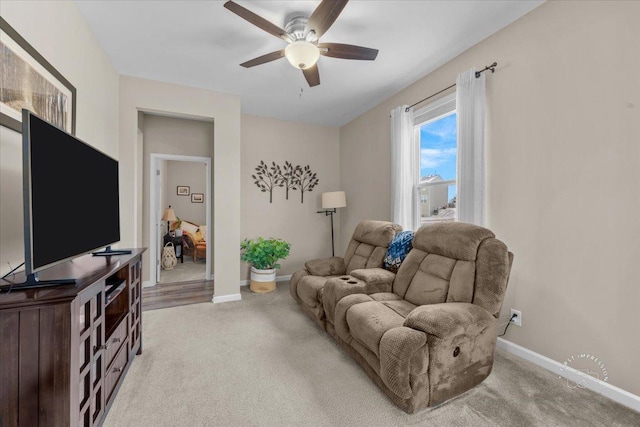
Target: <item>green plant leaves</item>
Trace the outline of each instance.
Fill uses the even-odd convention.
[[[289,255],[291,244],[281,239],[266,239],[259,237],[255,239],[244,239],[241,243],[241,260],[251,264],[254,268],[263,269],[280,268],[280,264],[277,261],[285,258]]]

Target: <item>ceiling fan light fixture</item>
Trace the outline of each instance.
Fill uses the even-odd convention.
[[[317,46],[314,44],[304,40],[298,40],[286,46],[285,51],[285,56],[290,63],[296,68],[303,70],[314,66],[320,57],[320,52]]]

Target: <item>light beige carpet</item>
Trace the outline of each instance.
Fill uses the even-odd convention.
[[[246,287],[242,288],[242,301],[218,304],[206,303],[143,312],[143,354],[136,357],[104,424],[105,427],[124,426],[500,426],[640,426],[640,414],[585,389],[571,388],[555,375],[516,357],[498,350],[493,372],[485,382],[469,392],[437,408],[410,415],[396,408],[354,361],[304,314],[289,295],[287,282],[282,282],[274,293],[259,295],[250,293]]]

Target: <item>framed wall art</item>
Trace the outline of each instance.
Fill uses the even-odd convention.
[[[204,194],[202,193],[192,193],[191,196],[191,202],[194,203],[203,203],[204,201]]]
[[[0,124],[18,132],[22,132],[22,109],[26,108],[43,119],[75,136],[76,96],[76,88],[66,79],[0,16],[0,61],[3,65],[0,69]]]
[[[182,196],[186,196],[190,195],[190,187],[188,186],[177,186],[177,195]]]

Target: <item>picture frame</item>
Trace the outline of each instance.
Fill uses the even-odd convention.
[[[189,196],[190,194],[190,187],[188,186],[177,186],[177,193],[175,193],[179,196]]]
[[[22,134],[22,109],[26,108],[46,121],[73,135],[76,130],[76,88],[41,55],[4,19],[0,16],[0,60],[3,64],[0,71],[0,124]]]
[[[191,202],[194,203],[203,203],[204,201],[204,194],[202,193],[192,193],[191,196]]]

